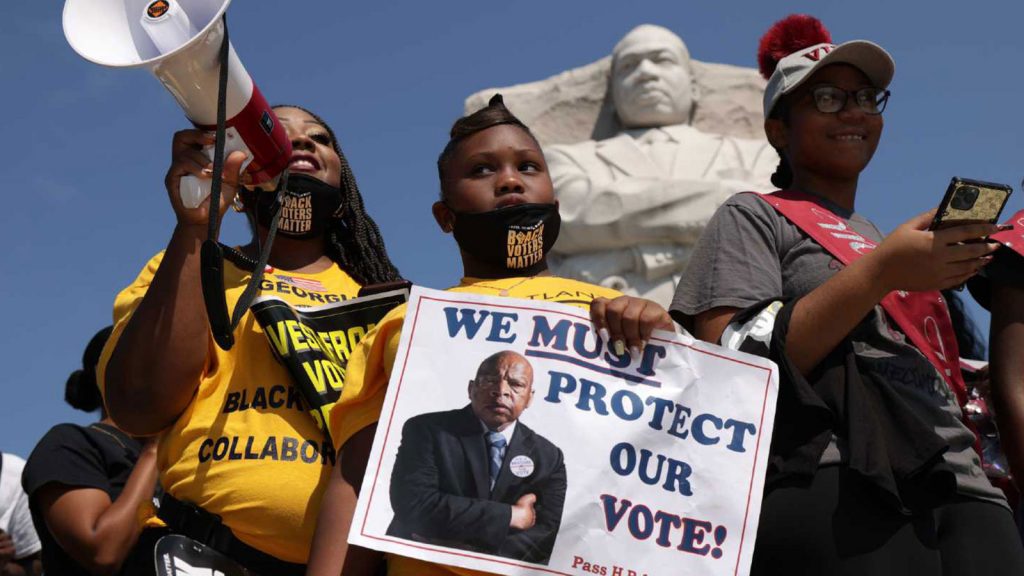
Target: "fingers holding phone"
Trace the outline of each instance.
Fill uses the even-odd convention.
[[[928,230],[926,224],[929,213],[924,213],[906,222],[889,235],[869,257],[876,258],[879,269],[878,280],[886,290],[925,291],[946,289],[960,285],[991,260],[991,255],[998,247],[997,243],[984,242],[984,238],[996,232],[999,228],[993,224],[969,224],[937,231]],[[965,243],[970,239],[983,240],[979,243]]]

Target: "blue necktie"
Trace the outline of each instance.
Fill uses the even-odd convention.
[[[489,448],[489,462],[490,486],[492,490],[499,473],[504,456],[507,441],[503,435],[498,432],[492,431],[488,431],[486,435],[487,441]]]

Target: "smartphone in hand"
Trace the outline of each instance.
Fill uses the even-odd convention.
[[[937,230],[960,225],[976,223],[996,223],[1012,191],[1009,185],[953,177],[941,202],[929,230]]]

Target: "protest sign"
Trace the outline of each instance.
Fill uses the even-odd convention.
[[[328,428],[325,424],[331,408],[340,396],[344,380],[345,369],[351,353],[362,339],[391,309],[407,300],[408,290],[404,288],[315,307],[295,308],[283,300],[272,296],[260,297],[254,301],[251,309],[267,338],[274,355],[287,369],[303,397],[307,409],[327,438],[326,446],[332,446]]]
[[[598,574],[609,576],[672,574],[748,574],[753,550],[777,395],[777,368],[769,360],[698,342],[688,336],[658,331],[638,357],[614,354],[614,346],[597,335],[585,311],[567,305],[413,288],[413,292],[349,539],[354,544],[429,561],[502,574]]]

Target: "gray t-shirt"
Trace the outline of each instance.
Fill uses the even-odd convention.
[[[824,283],[843,268],[842,264],[767,203],[753,194],[738,194],[727,200],[712,218],[696,246],[671,304],[672,311],[690,317],[717,307],[745,308],[766,299],[791,299],[805,295]],[[956,473],[958,493],[1006,505],[1001,491],[993,487],[982,471],[979,458],[973,448],[974,436],[963,424],[955,396],[933,366],[905,337],[877,304],[873,310],[850,334],[858,365],[864,371],[889,384],[907,404],[933,424],[935,430],[951,447],[943,457]],[[875,226],[859,215],[846,210],[823,198],[816,198],[819,204],[843,219],[850,228],[872,241],[881,242],[883,236]],[[822,465],[843,462],[844,442],[834,437],[822,457]]]

